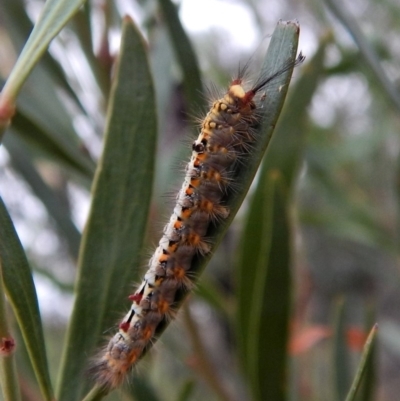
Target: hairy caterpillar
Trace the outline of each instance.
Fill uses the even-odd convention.
[[[101,387],[109,389],[118,387],[157,334],[160,328],[173,314],[173,306],[192,285],[192,261],[195,255],[210,253],[210,245],[207,241],[207,233],[211,226],[228,217],[230,212],[225,202],[233,193],[231,182],[236,176],[238,165],[243,164],[252,150],[253,144],[257,139],[253,131],[261,119],[259,100],[264,96],[260,93],[269,83],[282,74],[302,62],[304,58],[301,53],[296,60],[288,63],[269,76],[258,79],[247,91],[244,87],[243,80],[247,69],[247,65],[239,71],[238,77],[233,80],[224,96],[212,103],[210,110],[202,122],[199,137],[193,142],[191,159],[187,165],[183,185],[178,193],[176,205],[157,247],[149,262],[149,268],[137,290],[129,298],[132,302],[131,308],[119,325],[119,329],[91,367],[90,372]]]

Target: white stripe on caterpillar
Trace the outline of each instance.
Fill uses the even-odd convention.
[[[170,219],[166,225],[158,246],[149,262],[149,267],[140,286],[129,298],[132,302],[131,308],[119,325],[119,330],[111,339],[108,345],[89,370],[98,384],[109,390],[121,384],[127,373],[138,360],[155,335],[157,328],[164,320],[173,317],[175,300],[180,290],[189,291],[193,284],[191,278],[195,272],[191,271],[192,260],[195,254],[205,255],[210,252],[210,245],[206,237],[210,224],[217,224],[228,217],[229,211],[223,203],[233,193],[231,179],[235,177],[235,168],[252,149],[252,144],[256,139],[253,131],[260,118],[255,97],[266,85],[284,72],[299,64],[305,59],[300,52],[298,58],[266,78],[259,79],[248,92],[242,86],[243,76],[247,67],[241,70],[238,77],[232,81],[226,94],[220,99],[214,101],[211,108],[201,125],[201,132],[192,145],[192,156],[186,168],[185,180],[177,196],[177,202]]]

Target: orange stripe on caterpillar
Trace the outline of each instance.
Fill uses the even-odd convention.
[[[225,205],[235,193],[234,182],[238,164],[244,163],[257,141],[254,129],[261,116],[257,108],[257,93],[282,73],[302,62],[305,58],[300,54],[296,61],[289,63],[270,76],[259,79],[249,90],[245,90],[242,83],[246,67],[240,71],[238,78],[233,80],[224,96],[213,102],[210,109],[201,124],[201,131],[192,145],[192,155],[186,168],[184,182],[176,198],[176,205],[157,247],[149,262],[149,266],[142,282],[134,294],[128,297],[133,302],[130,310],[119,325],[119,330],[110,340],[108,345],[99,355],[89,370],[98,384],[109,390],[121,384],[129,371],[141,356],[144,350],[154,338],[160,323],[173,316],[173,306],[182,294],[193,286],[191,278],[196,275],[192,261],[195,255],[203,255],[210,252],[212,246],[207,240],[207,234],[210,226],[214,226],[229,216],[229,210]]]

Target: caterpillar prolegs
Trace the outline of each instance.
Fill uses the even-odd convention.
[[[256,139],[255,128],[259,123],[262,115],[260,109],[262,90],[272,81],[304,60],[304,56],[300,53],[296,60],[288,62],[272,74],[258,79],[249,89],[245,89],[244,78],[247,66],[239,71],[238,76],[231,81],[227,91],[220,99],[213,101],[211,108],[202,122],[199,135],[192,145],[192,152],[190,160],[186,167],[184,181],[176,199],[176,205],[155,251],[149,262],[149,267],[139,287],[129,298],[132,302],[132,306],[119,325],[119,329],[90,368],[91,373],[100,386],[110,390],[120,385],[128,373],[142,355],[165,321],[173,315],[174,304],[192,287],[193,261],[196,254],[204,255],[210,253],[210,245],[206,238],[210,227],[229,217],[230,212],[226,204],[233,191],[231,183],[237,175],[238,166],[242,166],[251,154]]]

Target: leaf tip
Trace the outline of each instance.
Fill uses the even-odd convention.
[[[131,16],[127,15],[126,14],[123,18],[123,22],[124,24],[128,23],[133,24],[133,20]]]
[[[288,20],[288,21],[283,20],[279,20],[277,25],[280,26],[284,27],[287,26],[293,26],[296,30],[296,31],[299,35],[300,29],[300,25],[298,20],[296,19],[292,20]]]

